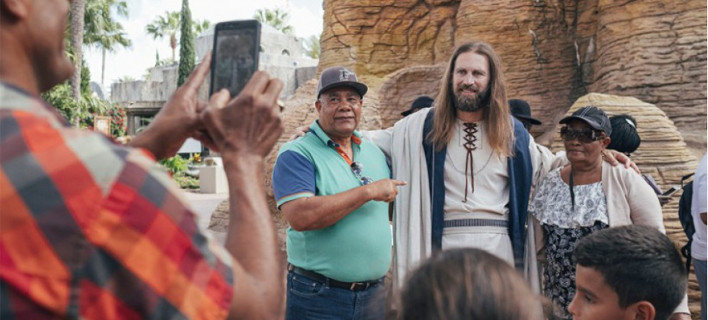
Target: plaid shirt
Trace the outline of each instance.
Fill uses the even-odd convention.
[[[168,318],[209,319],[225,318],[233,295],[231,257],[222,247],[201,232],[189,207],[179,196],[181,191],[154,163],[153,157],[145,151],[117,146],[101,134],[70,128],[52,107],[20,90],[0,82],[0,319],[67,318],[114,319]]]

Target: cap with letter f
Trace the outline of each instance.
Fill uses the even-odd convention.
[[[349,69],[339,66],[326,69],[321,73],[317,89],[317,97],[318,99],[323,92],[336,87],[348,87],[352,88],[358,92],[362,98],[369,88],[364,84],[359,82],[355,73]]]

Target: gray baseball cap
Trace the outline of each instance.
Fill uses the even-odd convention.
[[[601,109],[597,107],[593,106],[586,106],[580,108],[570,115],[562,119],[559,123],[562,124],[566,124],[575,119],[577,119],[585,122],[591,127],[596,130],[604,131],[607,136],[611,135],[612,129],[610,121],[606,113]]]
[[[356,74],[352,71],[344,67],[338,66],[326,69],[322,72],[319,81],[317,91],[317,99],[325,91],[337,87],[350,87],[354,89],[363,97],[368,90],[368,88],[365,84],[358,82]]]

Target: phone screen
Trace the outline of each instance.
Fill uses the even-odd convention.
[[[223,88],[227,88],[230,92],[231,96],[234,97],[239,94],[254,73],[258,68],[258,63],[260,32],[260,25],[258,21],[254,20],[245,20],[243,21],[237,21],[221,22],[215,26],[214,43],[212,55],[213,57],[211,69],[212,73],[211,78],[210,95],[215,92]]]

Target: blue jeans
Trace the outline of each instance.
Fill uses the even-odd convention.
[[[701,319],[706,320],[706,276],[707,271],[706,269],[707,265],[706,260],[701,260],[693,259],[694,271],[701,290]]]
[[[359,291],[353,291],[343,288],[331,287],[326,283],[289,271],[287,285],[286,320],[312,319],[353,320],[374,320],[385,319],[385,290],[383,282],[372,286],[365,290]]]

